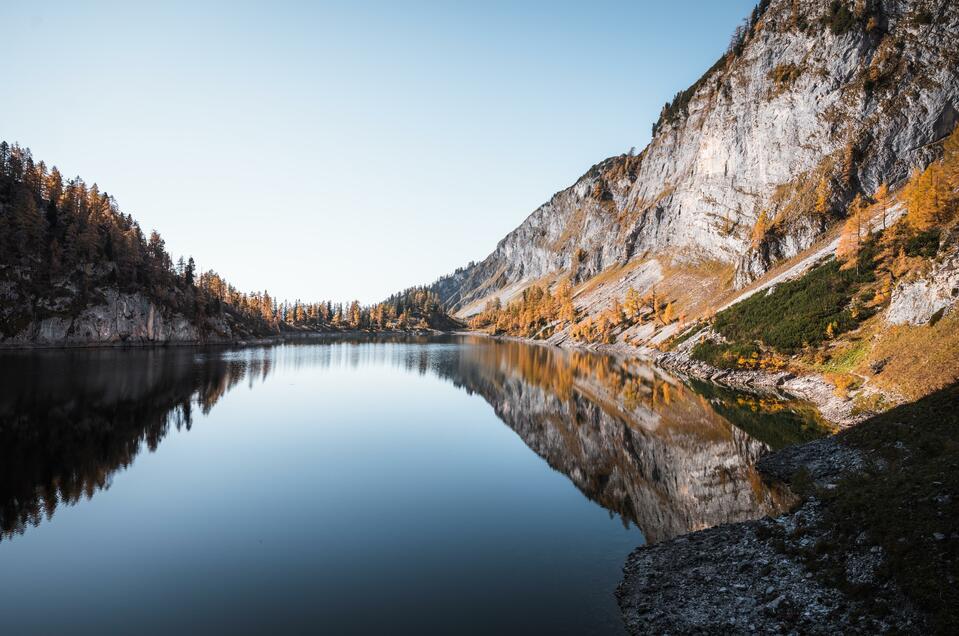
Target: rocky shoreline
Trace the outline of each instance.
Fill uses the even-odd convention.
[[[897,610],[882,618],[868,617],[867,603],[846,594],[817,576],[789,553],[815,544],[818,537],[805,531],[819,518],[820,502],[810,499],[794,512],[784,516],[716,527],[634,551],[626,560],[623,580],[615,592],[628,631],[632,634],[718,634],[765,633],[779,634],[910,633],[921,632],[922,618],[900,594]],[[882,557],[870,546],[846,557],[857,564],[854,575],[871,581]]]
[[[629,633],[837,633],[837,620],[849,629],[854,609],[847,604],[838,604],[843,595],[825,586],[772,540],[778,528],[785,537],[795,535],[795,529],[817,513],[818,502],[810,499],[793,512],[778,517],[715,527],[650,546],[643,546],[630,554],[623,568],[624,578],[617,589],[616,594]],[[862,457],[838,444],[834,436],[768,455],[759,462],[759,468],[764,477],[785,481],[802,467],[815,471],[810,478],[831,486],[840,475],[861,465]]]
[[[784,482],[801,497],[797,508],[779,517],[720,526],[635,550],[626,561],[623,580],[615,593],[630,634],[747,633],[818,634],[847,633],[947,633],[954,620],[951,586],[955,584],[951,555],[956,543],[955,466],[928,448],[947,448],[954,443],[955,403],[959,390],[955,385],[917,403],[903,406],[842,433],[766,455],[756,465],[765,481]]]

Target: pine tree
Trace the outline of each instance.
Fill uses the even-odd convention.
[[[948,186],[948,188],[953,194],[953,199],[955,199],[955,194],[959,187],[959,124],[944,142],[943,147],[944,154],[942,159],[943,171],[943,176]]]
[[[99,242],[99,233],[94,219],[88,216],[86,220],[81,224],[79,233],[77,237],[77,250],[80,257],[87,263],[91,263],[96,261]]]
[[[196,268],[195,261],[191,255],[188,259],[184,274],[186,284],[190,286],[194,285],[195,272]]]
[[[13,209],[17,248],[23,256],[33,256],[39,251],[45,228],[45,222],[38,209],[33,195],[24,189],[20,191],[14,203]]]
[[[49,258],[50,262],[49,266],[49,270],[51,278],[57,277],[61,274],[63,266],[63,252],[57,239],[55,237],[51,242],[50,247]]]
[[[618,298],[614,297],[609,310],[609,321],[613,326],[617,326],[623,323],[624,317],[624,313],[622,304]]]
[[[950,195],[948,185],[943,177],[942,165],[934,162],[923,171],[914,170],[906,186],[904,193],[908,208],[907,219],[910,225],[917,230],[924,231],[942,222]]]

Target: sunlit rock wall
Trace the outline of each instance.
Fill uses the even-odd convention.
[[[845,205],[857,191],[872,193],[880,182],[900,183],[914,166],[927,164],[939,152],[935,144],[959,122],[959,3],[894,0],[855,3],[867,12],[847,32],[837,34],[825,23],[831,2],[823,0],[773,0],[756,24],[741,53],[720,64],[700,81],[683,114],[664,124],[640,155],[612,157],[594,166],[572,186],[554,195],[500,242],[487,258],[438,281],[435,289],[449,306],[467,314],[477,309],[479,301],[557,273],[570,271],[575,280],[584,280],[613,265],[668,252],[690,260],[709,259],[735,264],[737,287],[763,274],[775,261],[793,256],[813,243],[829,225],[842,217]],[[823,176],[830,186],[829,212],[815,214],[815,190]],[[762,211],[776,224],[763,240],[754,241],[751,232]]]

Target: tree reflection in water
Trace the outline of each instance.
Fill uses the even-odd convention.
[[[420,374],[433,374],[482,397],[492,406],[499,417],[556,470],[563,472],[585,495],[641,529],[649,542],[690,530],[775,512],[785,503],[784,494],[762,484],[752,465],[768,448],[819,434],[813,413],[790,403],[729,392],[705,385],[691,388],[645,364],[604,355],[468,337],[435,339],[383,339],[233,350],[158,349],[7,353],[0,358],[0,541],[52,517],[58,506],[76,503],[108,487],[115,472],[130,466],[144,447],[153,451],[172,430],[190,430],[196,408],[206,414],[229,390],[245,379],[252,385],[267,378],[273,365],[295,368],[386,364]]]
[[[195,407],[206,414],[224,394],[244,378],[266,378],[272,362],[268,350],[253,350],[241,357],[197,353],[186,349],[110,350],[57,352],[51,351],[4,354],[0,368],[0,538],[7,537],[52,516],[59,505],[75,503],[109,486],[113,473],[130,466],[143,447],[153,452],[172,428],[190,430]]]

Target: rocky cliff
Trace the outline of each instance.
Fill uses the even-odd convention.
[[[196,318],[191,319],[152,298],[146,292],[124,292],[115,287],[97,288],[87,302],[79,302],[76,294],[65,290],[63,295],[30,296],[9,280],[0,285],[0,347],[177,344],[232,341],[256,336],[248,324],[227,313],[202,318],[199,326]]]
[[[914,280],[900,281],[893,291],[890,306],[887,312],[887,319],[890,324],[896,325],[900,324],[921,325],[934,321],[955,304],[959,298],[959,246],[955,245],[942,256],[933,262],[929,273]]]
[[[847,203],[857,192],[872,193],[880,183],[901,184],[913,167],[927,165],[940,151],[936,144],[959,122],[959,5],[951,0],[774,0],[761,3],[732,47],[700,80],[665,106],[651,143],[637,156],[622,155],[599,162],[570,187],[557,193],[501,241],[488,257],[436,282],[435,289],[447,305],[465,316],[476,312],[492,296],[505,300],[535,281],[548,282],[569,275],[575,283],[598,282],[577,294],[577,304],[589,312],[604,306],[604,296],[589,297],[604,285],[600,272],[616,271],[615,282],[645,289],[696,269],[695,280],[683,280],[684,287],[701,286],[704,296],[748,284],[775,264],[808,248],[842,217]]]
[[[201,340],[199,330],[182,315],[167,316],[148,298],[141,293],[125,294],[111,289],[104,292],[102,302],[85,308],[75,315],[68,313],[48,317],[27,323],[18,333],[2,340],[3,344],[14,346],[25,344],[47,345],[108,344],[128,343],[133,344],[185,342],[197,342]]]

